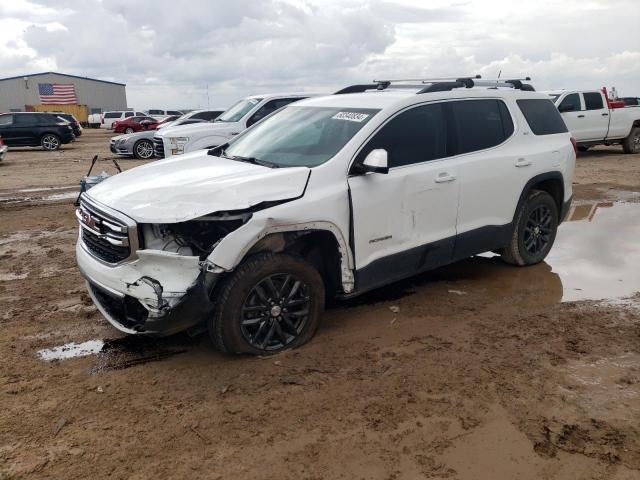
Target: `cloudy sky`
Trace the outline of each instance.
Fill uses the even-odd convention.
[[[360,83],[380,78],[405,78],[480,74],[493,79],[501,70],[503,77],[530,75],[537,89],[615,87],[621,95],[640,95],[640,0],[462,0],[456,3],[434,0],[189,0],[0,0],[0,77],[52,70],[126,83],[129,106],[138,108],[227,106],[242,96],[264,92],[287,91],[331,91],[351,83]]]

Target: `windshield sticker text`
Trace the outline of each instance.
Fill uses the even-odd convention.
[[[356,122],[360,123],[370,116],[367,114],[352,112],[339,112],[333,116],[332,119],[340,120],[344,120]]]

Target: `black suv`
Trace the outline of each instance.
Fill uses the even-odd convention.
[[[53,114],[43,113],[28,112],[26,113],[14,113],[0,114],[0,133],[6,145],[10,147],[25,146],[41,146],[46,150],[57,150],[61,144],[65,144],[71,142],[74,138],[72,127],[69,123]]]

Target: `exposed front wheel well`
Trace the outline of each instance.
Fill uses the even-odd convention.
[[[334,236],[331,232],[323,230],[305,230],[298,231],[275,233],[266,236],[256,243],[248,253],[246,257],[263,252],[286,253],[303,259],[311,264],[320,274],[323,280],[327,294],[331,296],[341,291],[341,256],[338,244]]]

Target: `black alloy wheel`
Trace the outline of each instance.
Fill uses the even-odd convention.
[[[548,246],[551,239],[553,215],[550,209],[547,205],[541,204],[530,212],[525,224],[524,233],[524,246],[528,253],[535,256],[540,254]]]
[[[240,321],[242,334],[247,342],[254,348],[261,350],[279,350],[285,347],[295,340],[303,330],[307,322],[310,311],[311,298],[308,293],[308,285],[292,274],[281,273],[268,276],[256,284],[249,293],[242,307]]]

